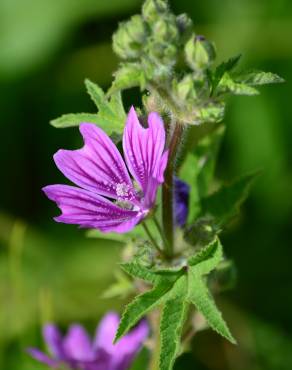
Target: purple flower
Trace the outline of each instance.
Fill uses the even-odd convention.
[[[175,212],[175,221],[178,226],[184,226],[186,222],[188,214],[190,186],[188,184],[176,177],[174,179],[174,196],[175,204],[174,208]]]
[[[123,137],[123,149],[125,161],[112,141],[101,129],[90,123],[82,123],[79,128],[85,143],[84,147],[78,150],[59,150],[54,156],[55,163],[61,172],[70,180],[75,183],[78,187],[66,185],[54,185],[46,186],[43,190],[50,199],[56,202],[63,214],[55,218],[56,221],[71,224],[77,224],[82,227],[99,229],[104,232],[112,231],[122,233],[129,231],[148,214],[155,202],[158,186],[164,182],[164,171],[167,165],[168,153],[165,149],[165,131],[163,122],[160,116],[154,112],[150,113],[148,117],[148,129],[141,126],[134,108],[132,107],[128,115]]]
[[[83,327],[77,324],[70,326],[67,335],[63,338],[55,325],[51,324],[45,325],[43,329],[43,335],[47,346],[51,354],[51,358],[36,348],[27,349],[32,357],[50,367],[56,368],[66,364],[70,369],[91,370],[124,370],[128,369],[137,353],[141,349],[143,341],[147,338],[149,329],[145,320],[142,321],[116,344],[112,344],[119,322],[119,316],[113,312],[107,314],[102,320],[98,326],[94,340],[92,342]]]

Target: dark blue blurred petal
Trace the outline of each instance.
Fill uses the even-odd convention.
[[[174,199],[175,203],[174,208],[175,216],[175,221],[178,226],[184,226],[186,222],[188,214],[189,200],[190,187],[188,184],[176,177],[174,177]]]

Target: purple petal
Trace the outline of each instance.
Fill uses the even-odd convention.
[[[139,324],[126,335],[122,338],[119,341],[115,346],[114,352],[112,355],[112,359],[113,369],[118,370],[124,370],[128,369],[135,357],[142,347],[143,343],[147,338],[149,333],[149,328],[146,320],[142,320]]]
[[[136,194],[131,180],[125,164],[118,150],[110,138],[99,128],[92,124],[84,123],[80,125],[80,131],[83,137],[85,143],[84,147],[78,150],[59,150],[54,156],[55,163],[61,172],[69,179],[77,185],[87,190],[95,192],[101,195],[116,199],[132,200],[136,200]]]
[[[176,177],[174,179],[174,192],[175,204],[174,208],[175,218],[176,224],[180,226],[184,226],[186,222],[188,214],[190,186],[188,184]]]
[[[165,131],[163,121],[157,113],[153,112],[148,115],[148,128],[143,128],[140,123],[134,108],[132,107],[128,115],[126,126],[124,131],[123,142],[123,148],[126,161],[129,169],[132,175],[138,183],[146,195],[151,177],[157,181],[152,193],[156,193],[157,186],[164,181],[163,175],[167,162],[167,153],[163,154],[165,145]],[[155,183],[152,181],[151,186]]]
[[[143,216],[142,212],[124,209],[116,205],[103,197],[83,189],[66,185],[50,185],[42,189],[48,197],[50,199],[56,202],[62,213],[61,215],[55,218],[56,221],[71,224],[77,224],[83,227],[92,228],[96,228],[102,231],[109,232],[107,231],[126,232],[132,229],[140,220]]]
[[[41,351],[35,348],[30,348],[26,350],[34,359],[49,366],[50,367],[56,368],[60,365],[60,361],[55,360],[49,357]]]
[[[109,369],[114,370],[124,370],[128,369],[135,356],[141,348],[143,341],[148,337],[149,330],[147,322],[143,320],[133,329],[129,333],[119,340],[119,342],[113,345],[113,341],[119,324],[119,316],[115,313],[108,313],[103,319],[98,327],[95,342],[95,347],[96,351],[106,351],[111,357]]]
[[[43,336],[47,346],[49,350],[53,357],[59,360],[61,360],[65,359],[64,351],[62,341],[62,337],[60,332],[56,326],[52,324],[48,324],[43,327]]]
[[[79,361],[94,361],[94,353],[89,336],[88,335],[82,326],[76,324],[71,326],[70,326],[69,330],[64,340],[64,349],[66,354],[68,358]]]
[[[95,338],[94,343],[94,348],[97,349],[103,349],[105,352],[110,353],[112,352],[114,347],[113,342],[119,323],[119,315],[114,312],[109,312],[108,314],[104,316],[102,320],[101,320],[97,329]]]

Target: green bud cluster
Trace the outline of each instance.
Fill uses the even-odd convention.
[[[253,86],[273,82],[282,82],[278,76],[261,72],[241,76],[233,75],[233,70],[239,60],[239,56],[231,59],[215,68],[214,67],[216,52],[214,44],[203,36],[195,34],[192,20],[185,14],[176,16],[170,11],[167,0],[146,0],[143,5],[141,15],[135,15],[129,21],[121,23],[113,38],[113,48],[115,52],[123,61],[115,75],[115,79],[109,93],[137,86],[148,93],[143,100],[146,110],[153,105],[154,98],[156,107],[162,108],[158,113],[167,115],[184,125],[196,125],[204,123],[218,123],[223,120],[225,104],[224,99],[226,94],[245,95],[254,95],[259,92]]]

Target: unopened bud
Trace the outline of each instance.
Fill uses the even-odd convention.
[[[167,0],[146,0],[142,8],[142,14],[144,18],[148,23],[152,24],[158,20],[161,16],[167,12],[168,8]]]
[[[188,98],[193,97],[194,98],[196,94],[194,87],[194,83],[193,76],[188,74],[180,81],[175,81],[173,87],[175,96],[179,99],[179,100],[184,101],[188,100]]]
[[[201,70],[208,68],[215,58],[216,54],[215,49],[213,44],[207,40],[202,36],[195,36],[197,37],[192,36],[190,40],[187,43],[185,47],[185,52],[186,60],[188,64],[192,69],[196,71]]]
[[[127,22],[120,24],[118,31],[113,35],[113,48],[115,52],[119,56],[124,59],[131,59],[139,57],[143,46],[144,41],[146,37],[146,30],[144,22],[140,15],[135,15]]]
[[[178,29],[176,24],[176,20],[174,16],[168,15],[170,16],[162,17],[154,23],[153,28],[153,37],[157,40],[164,42],[170,43],[175,41],[178,35]]]
[[[176,21],[179,32],[183,38],[189,38],[193,29],[193,23],[191,19],[192,18],[189,18],[187,14],[183,13],[176,17]]]

